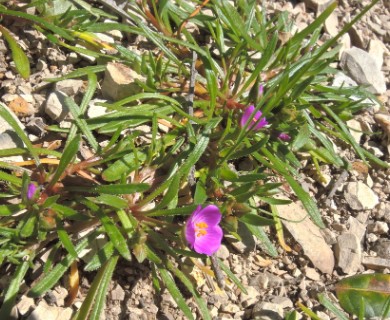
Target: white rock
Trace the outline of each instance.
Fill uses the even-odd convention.
[[[222,244],[216,253],[217,257],[223,260],[224,260],[228,259],[229,255],[229,251],[225,245],[223,244]]]
[[[332,13],[325,21],[324,25],[325,29],[328,33],[330,35],[333,37],[337,35],[338,33],[338,17],[336,12],[332,12]]]
[[[108,63],[104,79],[102,86],[102,92],[104,97],[117,101],[140,92],[143,90],[135,81],[136,80],[145,81],[145,78],[134,71],[128,67],[122,64],[118,63]]]
[[[387,223],[383,221],[377,221],[369,225],[368,228],[370,232],[381,235],[382,234],[388,234],[389,230],[389,227]]]
[[[349,73],[350,76],[357,82],[364,85],[368,85],[367,89],[371,92],[375,94],[382,94],[386,92],[386,83],[384,77],[382,73],[378,67],[378,62],[371,56],[365,51],[355,47],[344,51],[341,58],[340,64],[343,70]]]
[[[248,286],[246,287],[247,293],[248,294],[246,294],[242,292],[240,294],[239,299],[244,308],[246,308],[252,305],[257,302],[258,298],[260,295],[260,294],[257,289],[253,286]]]
[[[20,300],[17,304],[16,306],[18,310],[20,315],[24,316],[25,315],[29,312],[35,307],[35,302],[33,298],[28,297],[24,295],[25,296],[22,296]]]
[[[320,270],[321,272],[330,274],[333,272],[334,264],[334,257],[333,252],[324,239],[318,226],[313,223],[309,218],[306,211],[298,201],[287,205],[279,205],[277,208],[280,217],[283,218],[282,222],[297,242],[301,245],[304,252],[316,268]],[[299,223],[295,222],[299,220]]]
[[[107,108],[99,105],[96,103],[103,103],[107,102],[107,100],[99,99],[95,99],[90,101],[87,111],[87,114],[86,114],[89,119],[97,117],[102,116],[108,113]]]
[[[58,91],[54,91],[48,96],[45,107],[45,113],[53,120],[60,122],[66,118],[69,114],[69,110],[67,106],[65,104],[65,98],[68,96],[62,92]]]
[[[359,145],[361,138],[363,134],[363,130],[362,126],[360,122],[354,119],[351,119],[346,122],[350,132],[352,136]]]
[[[379,198],[367,185],[360,181],[356,182],[351,182],[347,184],[344,192],[344,196],[346,200],[350,207],[354,210],[362,210],[373,209],[379,202]]]
[[[380,149],[378,145],[374,142],[372,141],[368,141],[363,145],[369,152],[373,154],[377,157],[381,157],[385,155],[384,154]]]
[[[0,150],[2,150],[14,148],[23,148],[24,144],[20,138],[14,131],[10,130],[7,131],[0,134]],[[23,161],[23,157],[21,156],[10,156],[6,157],[0,157],[0,161],[11,162],[18,162]]]
[[[362,263],[367,267],[371,269],[378,269],[382,270],[386,268],[389,269],[390,267],[390,259],[388,259],[377,257],[364,257]]]
[[[110,298],[113,300],[120,301],[124,301],[125,297],[125,292],[122,287],[118,284],[117,284],[114,289],[110,291]]]
[[[355,273],[358,271],[361,265],[361,261],[362,257],[360,241],[354,234],[348,233],[340,235],[337,239],[337,243],[335,246],[335,254],[337,262],[338,267],[342,269],[344,273],[350,274]]]
[[[388,51],[386,47],[382,41],[375,39],[371,39],[373,40],[370,40],[368,53],[373,57],[375,58],[375,62],[377,63],[378,69],[381,69],[383,64],[383,57],[385,52],[389,52]]]

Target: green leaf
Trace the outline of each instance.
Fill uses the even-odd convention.
[[[58,27],[55,25],[35,15],[31,15],[23,12],[21,11],[12,11],[0,6],[0,14],[8,15],[17,17],[32,21],[50,30],[55,34],[63,38],[71,41],[75,39],[71,36],[62,28]]]
[[[189,319],[194,319],[192,313],[187,304],[182,294],[178,288],[177,287],[171,275],[165,268],[159,267],[158,266],[158,270],[160,274],[162,280],[167,288],[167,289],[177,304],[179,308],[183,311],[184,315]]]
[[[72,162],[76,154],[79,150],[80,144],[80,136],[76,136],[75,138],[70,141],[68,140],[61,158],[57,168],[47,187],[48,189],[53,186],[59,180],[61,176]]]
[[[77,253],[73,244],[68,234],[64,228],[63,224],[61,220],[57,218],[56,220],[57,232],[59,238],[61,242],[64,247],[73,258],[77,259],[78,257]]]
[[[107,261],[113,254],[115,250],[115,248],[112,242],[110,241],[109,241],[97,252],[87,264],[84,269],[86,271],[93,271],[99,269],[103,264],[107,262]]]
[[[15,63],[16,68],[19,73],[24,79],[28,79],[30,75],[30,66],[28,58],[11,34],[5,27],[0,25],[0,31],[6,40],[11,50],[12,54],[12,58]]]
[[[137,161],[135,161],[135,156],[134,152],[130,152],[132,153],[127,154],[122,158],[116,161],[106,169],[102,172],[102,178],[106,181],[110,182],[118,180],[124,175],[128,175],[139,167],[146,159],[146,155],[141,152],[137,152]]]
[[[379,317],[385,318],[390,316],[390,311],[388,305],[390,302],[390,274],[363,274],[345,278],[336,284],[335,290],[341,306],[345,310],[350,314],[359,315],[359,314],[363,305],[364,309],[364,318]]]
[[[240,281],[231,271],[228,266],[225,265],[221,260],[222,259],[217,258],[218,263],[221,269],[226,273],[230,280],[232,280],[237,286],[241,291],[242,293],[247,294],[247,291]]]
[[[125,259],[130,260],[131,260],[131,254],[129,250],[128,245],[126,240],[119,229],[118,228],[113,221],[113,220],[100,210],[99,209],[96,213],[102,224],[105,230],[114,246],[117,250]]]
[[[342,320],[348,320],[348,317],[346,317],[345,313],[338,308],[340,307],[336,307],[328,298],[325,293],[320,293],[318,296],[319,301],[326,309],[330,311],[337,316],[337,319]]]
[[[22,283],[30,265],[30,261],[26,260],[28,261],[24,261],[19,265],[17,267],[13,274],[12,279],[9,285],[5,290],[4,296],[3,303],[0,310],[0,319],[11,319],[11,311],[15,304],[16,298],[19,291],[22,286]],[[30,256],[29,259],[33,259]]]
[[[149,184],[143,183],[137,183],[139,184],[133,183],[135,184],[120,184],[106,185],[102,185],[96,186],[90,189],[89,188],[90,192],[97,193],[116,194],[130,194],[138,192],[143,192],[149,189],[150,188]]]
[[[250,225],[259,226],[274,225],[275,223],[272,219],[268,219],[255,214],[249,213],[246,214],[239,218],[240,221]]]
[[[28,296],[33,297],[39,297],[44,293],[52,288],[59,280],[68,269],[75,259],[72,254],[69,254],[58,264],[40,281],[29,291]],[[76,245],[75,250],[77,254],[78,254],[87,247],[90,242],[97,237],[99,233],[98,231],[94,231],[86,237],[84,238]]]
[[[106,194],[102,194],[95,198],[89,197],[88,199],[96,203],[104,204],[111,207],[118,209],[123,209],[127,207],[128,207],[128,202],[125,200],[121,198],[114,195]]]
[[[8,216],[14,214],[19,211],[25,208],[25,205],[23,204],[11,204],[9,205],[0,205],[0,216]]]
[[[295,151],[296,151],[303,147],[309,140],[310,136],[310,132],[309,128],[307,124],[304,124],[304,125],[300,127],[299,132],[295,139],[294,140],[291,145],[292,150]]]
[[[0,115],[12,128],[20,138],[26,146],[26,147],[30,153],[30,154],[34,159],[36,166],[39,166],[40,163],[39,158],[37,154],[37,151],[33,146],[30,140],[24,131],[19,125],[13,114],[3,103],[0,103]]]
[[[104,306],[107,294],[108,287],[110,282],[118,260],[119,256],[113,256],[105,263],[99,271],[96,276],[80,309],[76,315],[72,320],[99,320],[101,316]]]

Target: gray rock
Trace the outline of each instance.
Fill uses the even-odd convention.
[[[252,311],[252,315],[253,319],[270,320],[282,320],[283,318],[283,308],[278,304],[267,302],[262,302],[264,301],[257,303],[254,307]]]
[[[244,308],[246,308],[254,304],[258,301],[258,298],[260,295],[259,291],[253,286],[246,286],[247,294],[245,294],[242,292],[240,293],[239,300]]]
[[[4,150],[14,148],[22,148],[24,147],[24,143],[16,133],[16,132],[12,130],[8,130],[0,134],[0,150]],[[9,162],[18,162],[23,161],[23,157],[21,156],[10,156],[6,157],[0,157],[1,162],[2,161]]]
[[[353,47],[344,51],[341,58],[340,64],[343,70],[344,70],[358,83],[364,85],[368,85],[367,89],[371,92],[375,94],[382,94],[386,92],[386,84],[385,79],[382,73],[378,67],[378,62],[371,56],[363,50],[355,47]]]
[[[124,301],[125,297],[125,292],[122,287],[118,284],[117,284],[114,289],[110,291],[110,297],[112,300],[123,301]]]
[[[48,97],[45,108],[45,113],[53,120],[59,123],[69,116],[69,110],[67,106],[65,104],[65,99],[67,95],[60,91],[53,91]]]
[[[366,225],[360,222],[355,218],[351,216],[348,219],[349,228],[348,231],[356,236],[359,241],[361,241],[366,232]]]
[[[367,185],[360,181],[356,182],[351,182],[347,184],[344,192],[344,196],[351,209],[356,210],[360,210],[373,209],[379,202],[379,198]]]
[[[20,300],[17,304],[16,306],[18,310],[19,314],[23,316],[29,313],[35,307],[35,303],[34,299],[23,295]]]
[[[79,92],[83,85],[83,81],[82,80],[70,79],[66,79],[68,80],[63,80],[56,83],[55,86],[55,91],[60,91],[68,96],[73,96],[77,94]]]
[[[371,269],[377,269],[381,270],[386,268],[390,268],[390,259],[388,259],[377,257],[363,257],[362,264],[367,267]]]
[[[354,234],[348,233],[340,235],[337,239],[337,243],[335,246],[335,254],[338,268],[339,267],[342,269],[344,273],[349,274],[356,273],[359,269],[361,265],[361,261],[362,257],[360,241]]]
[[[377,254],[378,256],[386,259],[390,259],[390,240],[388,239],[380,238],[382,239],[379,239],[373,248],[373,249]]]

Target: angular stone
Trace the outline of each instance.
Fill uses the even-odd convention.
[[[102,92],[104,97],[111,100],[115,101],[120,100],[129,96],[133,95],[142,91],[142,89],[136,82],[136,80],[145,81],[145,78],[134,71],[128,67],[122,64],[118,63],[108,63],[104,79],[102,86]]]
[[[53,120],[59,122],[63,121],[65,118],[69,116],[69,110],[65,103],[65,99],[67,95],[60,91],[53,91],[48,97],[45,108],[45,113]]]
[[[344,196],[351,209],[356,210],[362,210],[373,209],[379,202],[379,198],[367,185],[360,181],[356,182],[351,182],[347,184],[344,192]]]
[[[317,12],[322,12],[334,1],[332,0],[304,0],[306,7],[312,9]]]
[[[68,96],[72,97],[73,96],[77,94],[81,89],[83,85],[83,81],[82,80],[70,79],[66,79],[68,80],[63,80],[56,83],[55,86],[55,91],[60,91]]]
[[[33,298],[28,297],[24,295],[25,296],[22,296],[20,300],[17,304],[16,306],[20,315],[24,316],[25,315],[32,310],[35,306],[35,302]]]
[[[340,235],[337,239],[337,243],[335,246],[335,254],[337,262],[337,266],[342,269],[344,273],[349,274],[356,273],[359,269],[361,265],[361,261],[362,257],[360,241],[354,234],[348,233]]]
[[[255,305],[252,311],[252,317],[256,319],[269,320],[282,320],[283,318],[283,308],[278,304],[267,302],[265,302],[261,301]]]
[[[260,295],[259,291],[253,286],[248,286],[246,287],[247,293],[248,294],[246,294],[242,292],[240,294],[239,299],[243,307],[246,308],[254,304],[258,301],[258,298]]]
[[[118,284],[117,284],[114,289],[110,291],[110,296],[112,300],[123,301],[124,301],[125,297],[125,292],[122,287]]]
[[[313,223],[309,218],[306,211],[300,202],[296,202],[285,205],[277,206],[279,214],[282,218],[282,222],[286,227],[293,237],[301,246],[304,252],[316,268],[320,270],[321,272],[330,274],[333,272],[334,264],[334,259],[333,252],[324,239],[318,226]]]
[[[373,57],[363,50],[355,47],[344,51],[341,58],[340,64],[343,70],[344,70],[358,83],[364,85],[368,85],[367,90],[375,94],[382,94],[386,92],[386,84],[385,79],[381,71],[378,67],[377,62]]]
[[[368,53],[373,57],[374,57],[376,64],[377,62],[378,69],[381,69],[383,64],[383,58],[384,54],[387,50],[386,46],[385,45],[382,41],[374,39],[371,39],[369,45],[369,49]]]
[[[378,240],[373,249],[377,254],[378,256],[386,259],[390,259],[390,240],[382,238]]]
[[[95,99],[90,101],[87,111],[87,116],[89,119],[97,117],[102,116],[108,113],[108,112],[107,108],[97,104],[98,103],[103,103],[107,102],[107,100],[99,99]]]
[[[362,262],[362,264],[371,269],[380,269],[390,268],[390,259],[388,259],[377,257],[363,257]]]
[[[350,132],[352,136],[359,145],[360,143],[361,138],[363,135],[363,130],[362,126],[360,122],[354,119],[351,119],[346,122]]]
[[[361,241],[366,232],[366,225],[361,223],[355,218],[351,216],[350,216],[348,220],[349,227],[348,232],[353,234]]]

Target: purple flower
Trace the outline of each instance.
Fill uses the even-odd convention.
[[[30,200],[33,198],[36,192],[37,188],[35,184],[31,183],[29,183],[27,190],[27,199]]]
[[[279,139],[283,141],[288,141],[292,138],[286,133],[280,133],[278,136]]]
[[[264,86],[261,84],[260,83],[258,90],[259,96],[263,95],[264,90]]]
[[[185,236],[191,248],[195,250],[197,253],[209,255],[209,256],[216,252],[220,247],[223,235],[222,229],[219,225],[222,216],[217,206],[213,205],[209,205],[203,208],[199,205],[195,211],[191,215],[187,221],[185,229]]]
[[[262,112],[258,111],[251,117],[252,113],[254,112],[255,108],[252,104],[246,108],[241,118],[240,124],[242,128],[249,122],[248,130],[255,130],[255,131],[259,130],[268,124],[265,117],[262,117]]]

